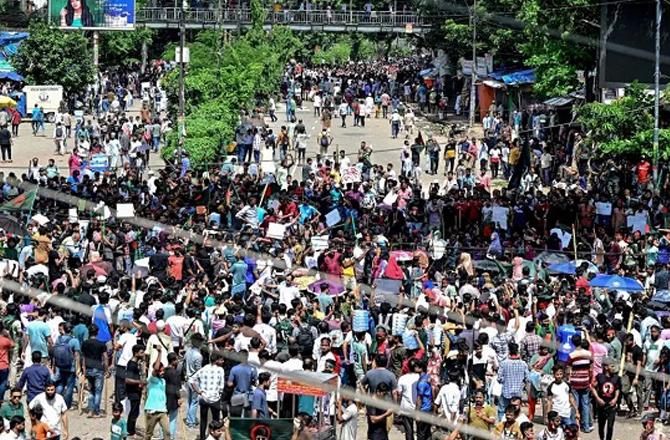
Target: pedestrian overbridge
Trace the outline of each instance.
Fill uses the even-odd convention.
[[[284,10],[267,12],[264,27],[269,30],[273,25],[284,25],[295,31],[330,32],[394,33],[419,34],[427,32],[435,22],[412,12],[348,11],[316,10]],[[251,9],[188,9],[164,7],[145,7],[137,9],[136,24],[150,28],[179,28],[182,21],[186,29],[213,28],[231,30],[247,28],[251,26]]]

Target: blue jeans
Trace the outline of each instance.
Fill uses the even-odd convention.
[[[74,372],[63,371],[57,368],[54,381],[56,386],[57,393],[62,395],[69,409],[72,404],[74,388],[76,384],[76,376]]]
[[[592,424],[590,414],[591,407],[590,406],[590,394],[589,389],[581,390],[576,390],[572,389],[571,392],[577,406],[579,410],[580,418],[580,427],[582,431],[588,431],[592,429]]]
[[[498,421],[504,420],[505,416],[505,409],[510,403],[510,399],[508,399],[502,396],[501,395],[498,399]]]
[[[86,374],[90,390],[90,394],[88,402],[88,411],[96,415],[100,414],[100,407],[102,395],[104,375],[103,371],[98,369],[87,369]]]
[[[4,401],[5,399],[5,394],[8,387],[8,383],[9,373],[10,372],[9,368],[1,370],[0,371],[0,401]]]
[[[168,412],[169,425],[170,437],[172,439],[176,439],[177,424],[179,413],[179,408]],[[164,434],[161,428],[159,438],[161,440],[165,438]]]
[[[189,426],[197,426],[197,413],[199,405],[198,406],[199,400],[199,396],[195,393],[189,385],[188,390],[188,398],[186,418],[186,424]]]

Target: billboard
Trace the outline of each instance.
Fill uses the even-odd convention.
[[[602,45],[600,64],[600,79],[601,87],[616,88],[625,86],[636,80],[643,84],[650,85],[654,83],[656,12],[655,2],[638,2],[630,3],[618,2],[614,4],[609,4],[602,7],[600,24]],[[670,76],[670,24],[667,14],[668,5],[662,4],[664,9],[661,24],[661,51],[660,64],[661,76],[660,81],[662,85],[668,83]]]
[[[49,20],[52,25],[58,26],[62,29],[124,30],[133,30],[135,22],[135,0],[50,0],[49,7]]]

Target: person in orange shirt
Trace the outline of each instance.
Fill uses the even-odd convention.
[[[55,438],[59,435],[49,427],[46,423],[41,421],[43,415],[43,411],[40,405],[34,408],[29,410],[29,412],[31,423],[31,438],[38,440],[46,440]]]
[[[183,271],[184,257],[181,249],[175,249],[173,254],[168,259],[168,271],[169,275],[177,281],[181,281],[183,278]]]
[[[15,345],[14,341],[9,338],[9,334],[1,321],[0,324],[0,400],[5,401],[5,393],[7,389],[10,369],[9,360],[9,352]]]

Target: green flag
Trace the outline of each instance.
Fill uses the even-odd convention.
[[[6,202],[0,205],[0,210],[10,210],[15,211],[28,210],[32,210],[37,194],[37,188],[34,189],[21,194],[13,199]]]
[[[255,440],[259,439],[270,440],[290,440],[293,433],[293,419],[252,419],[230,418],[230,428],[231,440]]]

